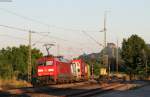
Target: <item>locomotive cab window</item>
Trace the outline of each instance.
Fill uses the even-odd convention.
[[[80,69],[78,69],[78,72],[80,72]]]
[[[45,62],[38,62],[37,65],[40,66],[44,66],[45,64]]]
[[[46,61],[46,65],[53,65],[53,61]]]

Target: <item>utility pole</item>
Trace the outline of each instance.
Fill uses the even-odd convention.
[[[147,79],[147,56],[145,50],[143,48],[142,52],[143,50],[144,59],[145,67],[146,77]]]
[[[104,14],[104,27],[102,31],[99,32],[104,32],[104,44],[103,57],[103,61],[104,59],[108,61],[110,60],[106,59],[107,57],[108,59],[108,55],[104,54],[106,53],[105,49],[106,49],[107,42],[106,44],[107,37],[106,33],[107,33],[106,23],[107,13],[109,11],[105,11]],[[109,64],[107,64],[108,75],[109,77],[110,71],[110,67],[109,62],[105,62]],[[104,64],[105,66],[107,65],[105,64]]]
[[[57,42],[57,56],[61,55],[60,54],[60,46]]]
[[[118,64],[119,66],[118,61],[118,40],[117,38],[117,42],[116,55],[116,72],[118,76]]]
[[[18,28],[10,26],[4,25],[0,25],[2,27],[3,27],[16,30],[20,31],[24,31],[29,33],[29,34],[28,38],[29,42],[28,46],[29,45],[28,51],[28,55],[30,55],[26,57],[28,57],[28,66],[27,67],[28,71],[27,69],[28,75],[27,77],[29,78],[27,78],[29,82],[31,81],[31,77],[32,65],[31,54],[32,56],[31,49],[32,48],[31,45],[32,47],[31,42],[31,34],[34,33],[41,33],[39,32],[33,31],[26,29]],[[34,45],[37,43],[32,44]],[[48,32],[47,32],[45,33],[50,33]],[[43,31],[42,33],[44,33]],[[37,40],[37,42],[38,42],[38,41]]]
[[[108,71],[108,78],[110,75],[110,67],[109,56],[104,53],[106,53],[105,49],[106,49],[107,42],[106,44],[107,37],[106,32],[107,32],[106,25],[107,12],[106,10],[104,13],[104,49],[103,56],[107,56],[109,57],[105,57],[109,59],[107,59],[108,63],[107,61],[108,65],[107,63],[108,67],[107,66]]]
[[[92,63],[92,75],[91,79],[94,80],[94,65]]]
[[[146,56],[146,61],[145,66],[146,64],[145,69],[146,67],[146,77],[148,77],[147,68],[147,57]]]
[[[104,30],[103,28],[104,34],[104,48],[106,48],[106,30],[107,32],[106,25],[106,17],[107,19],[106,15],[107,17],[107,12],[105,10],[104,15]]]
[[[31,60],[32,62],[31,57],[31,47],[32,49],[31,44],[31,35],[32,31],[29,31],[29,48],[28,53],[29,51],[28,62],[28,80],[30,83],[31,79],[31,70],[32,72],[31,68],[32,70],[32,64]]]

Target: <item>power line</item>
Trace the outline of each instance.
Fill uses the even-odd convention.
[[[32,29],[32,33],[38,34],[45,37],[49,37],[61,40],[69,42],[69,41],[79,44],[85,44],[83,43],[77,42],[69,40],[64,39],[59,37],[54,36],[50,36],[44,35],[42,34],[46,32],[42,32],[34,31]],[[31,30],[19,28],[18,27],[14,27],[5,25],[0,25],[2,27],[3,27],[16,30],[28,32],[31,31]],[[50,33],[49,31],[48,33]]]
[[[79,31],[79,32],[82,32],[82,30],[79,30],[79,29],[70,29],[70,28],[58,27],[58,26],[50,25],[46,23],[41,21],[38,21],[39,20],[34,19],[12,11],[6,9],[0,8],[0,10],[2,10],[3,11],[13,15],[18,16],[19,17],[33,22],[35,22],[46,26],[49,27],[51,26],[51,27],[54,27],[59,29],[63,29],[63,30],[69,30],[69,31]],[[26,31],[28,32],[29,30],[26,30],[26,29],[20,29],[20,28],[19,29],[14,27],[9,27],[4,25],[0,25],[0,26],[7,27],[7,28],[12,28],[17,30]],[[63,41],[67,41],[68,42],[68,40],[54,36],[49,36],[49,37],[56,38],[56,39],[63,40]],[[100,45],[94,38],[93,39],[91,38],[92,40],[94,40],[95,42]],[[92,32],[98,32],[98,31],[92,31]],[[80,43],[78,42],[78,44],[83,44],[83,43]],[[86,31],[86,32],[91,32],[91,31]],[[32,33],[36,31],[32,31]],[[70,41],[75,43],[74,41]],[[37,32],[36,32],[37,33]],[[89,36],[89,35],[88,35]],[[77,42],[76,43],[77,43]]]
[[[49,26],[49,25],[40,21],[38,21],[34,19],[28,17],[20,14],[6,9],[0,8],[0,10],[1,10],[8,13],[19,17],[33,22],[39,23],[44,25]]]
[[[0,25],[2,27],[11,29],[16,30],[28,32],[30,31],[35,34],[42,36],[44,37],[42,38],[46,37],[50,37],[56,39],[57,39],[71,43],[73,42],[74,43],[82,45],[86,43],[82,43],[69,40],[64,39],[59,37],[47,35],[43,35],[44,32],[40,32],[34,31],[32,29],[32,31],[28,29],[24,29],[16,27],[4,25]],[[39,40],[37,41],[31,45],[35,45],[37,43],[47,43],[45,42],[41,42],[41,40]],[[50,32],[49,31],[49,33],[50,33]],[[26,40],[27,40],[27,39],[26,38]]]
[[[0,25],[2,27],[12,29],[22,31],[28,32],[30,30],[19,28],[10,26],[4,25]]]
[[[68,40],[58,37],[54,36],[44,35],[41,33],[35,33],[37,34],[44,37],[49,37],[54,38],[65,41],[69,41]]]
[[[19,13],[14,12],[3,8],[0,8],[0,10],[1,10],[8,13],[16,16],[26,20],[31,21],[35,23],[38,23],[44,25],[48,27],[53,27],[59,29],[61,29],[67,31],[83,31],[79,29],[77,29],[67,28],[54,25],[51,25],[42,21],[37,20],[23,15]],[[93,32],[99,32],[97,31],[92,31]],[[91,31],[87,31],[87,32],[91,32]]]
[[[74,43],[82,45],[86,43],[83,43],[75,41],[69,40],[55,36],[49,35],[44,35],[41,33],[36,33],[34,34],[38,34],[44,37],[49,37],[60,40],[67,42]]]
[[[27,42],[27,39],[20,37],[18,37],[10,35],[4,34],[0,34],[0,36],[4,36],[16,39],[26,40]]]
[[[83,33],[91,39],[96,43],[101,46],[104,46],[100,43],[95,39],[87,33],[84,31],[82,31]]]
[[[21,37],[18,37],[10,35],[4,34],[0,34],[0,36],[4,36],[16,39],[28,41],[29,40]],[[38,41],[40,40],[36,41],[33,40],[34,43],[31,45],[34,46],[37,44],[35,43],[40,43],[44,44],[48,42]],[[53,43],[56,43],[54,42],[50,41]],[[43,37],[43,39],[44,39],[44,38]]]
[[[4,36],[16,39],[28,41],[28,39],[22,37],[18,37],[10,35],[4,34],[0,34],[0,36]],[[38,43],[42,43],[43,44],[48,43],[46,42],[41,41],[43,37],[44,40],[43,36],[41,39],[37,41],[33,40],[34,43],[31,45],[34,46]],[[52,41],[51,41],[51,43],[56,43]]]
[[[64,39],[59,37],[47,35],[43,35],[44,32],[31,31],[33,33],[39,35],[44,37],[42,38],[47,37],[51,37],[52,38],[61,40],[67,42],[71,43],[75,43],[81,45],[85,44],[86,43],[82,43],[69,40]],[[2,27],[3,27],[16,30],[28,32],[31,30],[26,29],[22,29],[22,28],[15,27],[4,25],[0,25]],[[103,45],[98,42],[92,37],[84,31],[83,30],[84,34],[85,34],[97,43],[97,44],[102,46]],[[41,39],[36,41],[31,45],[33,46],[38,43],[45,43],[43,44],[48,43],[50,42],[44,42],[40,41],[43,39]],[[29,39],[25,39],[23,40],[27,40]],[[49,33],[48,32],[48,34],[49,34]],[[13,36],[12,35],[12,37],[13,37]],[[20,39],[21,39],[21,38],[20,37]],[[53,43],[54,43],[54,42],[53,41]]]
[[[49,32],[40,32],[32,30],[20,28],[11,26],[3,25],[0,24],[1,27],[7,28],[15,30],[28,32],[31,31],[33,33],[38,33],[36,34],[45,33],[51,33]]]
[[[63,49],[68,49],[68,47],[69,47],[73,48],[71,50],[71,52],[76,52],[80,51],[83,52],[83,46],[82,48],[76,47],[68,46],[66,47],[62,47]],[[0,36],[4,36],[16,39],[20,39],[23,40],[28,41],[28,39],[22,37],[18,37],[10,35],[4,34],[0,34]],[[41,39],[37,40],[39,41],[32,41],[35,42],[31,45],[34,46],[38,43],[39,44],[40,43],[44,44],[51,43],[55,43],[53,44],[57,43],[52,41],[50,42],[51,41],[45,42],[40,41],[38,40],[43,40]],[[43,36],[42,38],[44,39]],[[89,48],[89,47],[88,46],[88,48]],[[60,49],[60,48],[59,47],[59,49]],[[59,51],[59,50],[58,49],[58,51]],[[65,50],[65,51],[66,51],[67,50]]]

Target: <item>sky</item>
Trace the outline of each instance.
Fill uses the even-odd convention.
[[[147,42],[145,43],[150,43],[149,33],[150,31],[149,24],[150,26],[150,0],[13,0],[10,2],[0,2],[0,25],[4,25],[16,27],[20,28],[33,30],[41,33],[41,35],[32,33],[32,40],[33,48],[35,47],[39,49],[46,54],[46,51],[43,45],[46,43],[52,43],[56,45],[50,48],[50,53],[55,55],[60,54],[65,56],[69,58],[72,57],[77,56],[84,53],[90,53],[99,52],[103,47],[98,45],[98,44],[86,35],[83,31],[85,31],[99,43],[103,44],[104,36],[104,32],[100,32],[103,28],[104,14],[105,10],[107,13],[106,25],[107,31],[107,42],[115,42],[119,41],[119,46],[121,46],[122,39],[130,37],[132,34],[136,34],[143,38]],[[0,43],[1,41],[0,48],[11,46],[18,46],[21,44],[28,44],[28,32],[15,30],[2,27],[0,27]],[[49,32],[51,33],[44,33]]]

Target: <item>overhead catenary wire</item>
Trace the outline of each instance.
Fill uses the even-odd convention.
[[[2,25],[0,24],[1,27],[12,29],[22,31],[28,32],[31,31],[32,33],[39,34],[41,36],[45,37],[49,37],[61,40],[69,42],[70,41],[77,44],[82,44],[83,46],[84,43],[77,42],[65,39],[55,36],[50,35],[52,36],[48,35],[50,36],[46,35],[42,35],[46,32],[40,32],[32,30],[20,28],[6,25]],[[48,33],[50,33],[49,31]]]
[[[4,34],[0,34],[0,36],[4,36],[12,38],[21,40],[28,41],[28,39],[22,37],[18,37],[10,35]],[[83,48],[77,47],[73,47],[72,50],[72,52],[75,52],[79,50],[83,50]],[[54,41],[48,42],[38,41],[38,45],[39,44],[53,43],[57,43]],[[37,41],[32,41],[35,42],[31,45],[34,46],[35,46],[37,42]],[[65,47],[61,47],[64,49],[68,47],[69,46]],[[71,47],[70,45],[69,47]],[[88,46],[88,48],[89,48],[89,47]]]
[[[4,25],[2,25],[0,24],[1,27],[12,29],[22,31],[28,32],[30,30],[19,28],[10,26]]]
[[[32,30],[20,28],[11,26],[5,25],[0,24],[1,27],[7,28],[15,30],[27,32],[31,31],[31,33],[44,33],[42,34],[47,33],[51,33],[49,32],[41,32]]]
[[[53,25],[51,25],[42,21],[37,20],[27,16],[21,14],[16,12],[12,11],[2,8],[0,8],[1,11],[8,13],[12,15],[14,15],[21,18],[32,22],[37,23],[44,25],[48,27],[54,27],[58,29],[62,29],[66,31],[77,31],[82,32],[82,30],[78,29],[74,29],[61,27]],[[49,36],[49,37],[61,40],[68,42],[70,41],[69,39],[69,41],[65,39],[59,37],[53,36]],[[30,31],[25,29],[20,29],[12,28],[14,29],[24,31]],[[83,43],[71,41],[72,42],[79,44],[83,44],[82,45],[86,43]],[[97,44],[102,45],[100,44],[99,43],[95,41]],[[91,31],[94,32],[100,32],[98,31]],[[32,31],[32,33],[35,33],[35,31]],[[88,32],[92,32],[90,31],[85,31]],[[37,35],[37,30],[36,33]]]
[[[4,34],[0,34],[0,36],[3,36],[12,38],[16,39],[23,40],[27,42],[29,40],[27,39],[22,37],[18,37],[10,35]],[[44,44],[48,42],[39,41],[35,41],[33,39],[34,44],[33,42],[32,46],[35,46],[37,42],[39,43],[37,44],[42,44],[40,43]],[[50,41],[53,43],[56,43],[52,41]]]
[[[71,42],[72,44],[72,42],[77,44],[82,45],[86,43],[82,43],[68,40],[58,37],[54,36],[46,35],[43,34],[43,31],[42,33],[35,31],[32,30],[33,33],[39,35],[44,37],[42,38],[47,37],[51,37],[52,38],[61,40],[67,42]],[[1,27],[7,28],[15,30],[29,32],[30,30],[29,29],[25,29],[11,26],[6,25],[2,25],[0,24]],[[44,44],[49,42],[43,42],[39,40],[35,41],[32,45],[33,46],[37,43],[44,43]],[[24,38],[19,38],[18,36],[18,39],[28,40],[27,41],[29,40]],[[16,38],[14,37],[9,35],[9,37],[11,37]],[[5,36],[7,36],[6,34]],[[53,41],[52,40],[52,42],[53,42]],[[56,42],[56,41],[55,40],[55,42]]]
[[[61,38],[57,36],[47,35],[43,35],[40,33],[36,33],[34,34],[38,34],[44,37],[44,36],[47,37],[48,37],[60,40],[67,42],[78,44],[82,45],[86,43],[84,43],[75,41],[64,39],[66,38]]]
[[[0,34],[0,36],[11,37],[9,38],[19,39],[23,40],[28,41],[28,40],[22,37],[18,37],[10,35],[4,34]]]
[[[24,31],[27,32],[27,31],[30,31],[27,29],[18,28],[18,27],[12,27],[12,26],[0,25],[1,26],[7,28],[15,30]],[[35,46],[37,43],[40,44],[40,43],[45,44],[45,43],[57,43],[57,42],[52,41],[50,42],[49,40],[48,42],[43,42],[43,41],[41,41],[41,39],[37,41],[34,41],[32,40],[33,44],[31,44],[31,46]],[[22,40],[22,39],[28,41],[29,40],[21,37],[16,37],[17,36],[7,35],[5,34],[5,35],[4,34],[2,36],[8,36],[8,37],[15,38],[15,39],[17,38],[17,39],[21,39]],[[80,48],[80,47],[73,47],[74,49],[79,49],[75,51],[72,49],[71,52],[76,52],[76,51],[80,50],[81,52],[83,52],[83,48]],[[44,37],[49,37],[48,35],[45,35],[40,33],[36,33],[36,31],[32,31],[38,35],[44,36],[42,38],[44,38]],[[57,37],[59,39],[67,42],[70,42],[68,40],[60,39],[59,37]],[[56,37],[53,37],[53,38],[56,38]],[[69,46],[69,47],[72,47],[72,46]],[[79,44],[79,43],[76,43]],[[52,37],[50,36],[50,37]],[[89,47],[88,47],[89,48]],[[80,54],[79,55],[80,55]]]
[[[82,31],[79,29],[75,29],[62,27],[54,25],[51,25],[42,21],[40,21],[36,19],[34,19],[30,17],[23,15],[19,13],[15,12],[2,8],[0,8],[1,11],[6,12],[12,15],[14,15],[23,19],[36,23],[49,27],[53,27],[57,29],[61,29],[65,31],[74,31],[72,32],[77,31]],[[99,32],[97,31],[92,31],[93,32]],[[87,31],[87,32],[91,32],[91,31]]]
[[[68,31],[79,31],[79,32],[82,32],[82,30],[79,30],[79,29],[70,29],[70,28],[58,27],[58,26],[50,25],[46,23],[35,19],[25,16],[19,13],[14,12],[6,9],[8,9],[0,8],[0,10],[1,10],[8,13],[14,15],[29,21],[32,21],[32,22],[38,23],[47,26],[47,27],[54,27],[59,29],[68,30]],[[59,39],[59,40],[67,41],[68,42],[68,40],[59,37],[56,37],[56,36],[48,36],[52,38]],[[77,43],[82,45],[86,43],[74,42],[74,41],[71,41],[71,42],[73,42],[73,43]],[[22,30],[22,31],[29,31],[25,29],[17,29],[17,30]],[[94,40],[97,44],[101,45],[102,46],[102,45],[95,41],[94,37],[93,39],[91,38],[92,40]],[[99,32],[99,31],[92,31],[92,32]],[[91,32],[91,31],[86,31],[86,32]],[[33,34],[35,31],[32,31]],[[13,29],[16,29],[16,28],[13,28]],[[36,31],[36,34],[37,34],[37,31]],[[42,34],[40,33],[40,34]],[[84,30],[85,31],[85,30]],[[69,40],[70,41],[70,40]]]
[[[15,27],[4,25],[0,25],[2,27],[12,29],[22,31],[29,32],[31,30],[21,28]],[[42,36],[46,37],[48,35],[43,35],[41,34],[45,32],[43,32],[31,31],[33,33],[40,34]],[[36,43],[38,42],[41,43],[39,39]],[[48,33],[50,33],[49,31]],[[35,44],[35,43],[34,42],[34,44]]]
[[[104,45],[100,43],[94,38],[86,32],[84,31],[82,31],[83,33],[91,39],[97,44],[100,46],[102,46]]]
[[[4,25],[0,25],[2,27],[9,28],[10,29],[22,31],[28,32],[31,31],[27,29],[23,29],[21,28],[15,27]],[[5,36],[12,37],[10,38],[14,38],[17,39],[15,38],[24,40],[28,41],[28,39],[23,38],[10,35],[2,34],[0,34],[0,35]],[[37,43],[45,43],[47,42],[43,42],[38,40],[39,41],[37,41],[32,44],[34,47],[35,43],[39,42]],[[33,31],[31,32],[34,33],[39,33],[41,32]],[[42,33],[44,33],[43,31]]]

